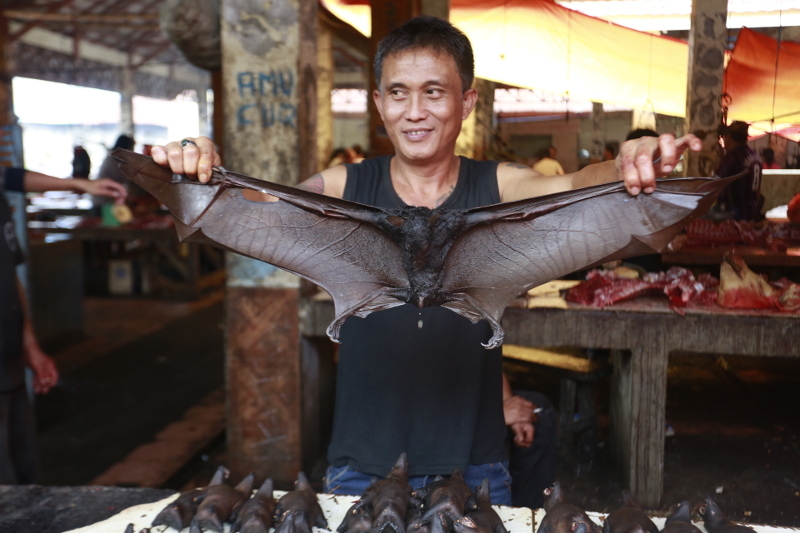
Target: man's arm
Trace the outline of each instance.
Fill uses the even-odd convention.
[[[81,193],[89,193],[98,196],[108,196],[114,198],[119,202],[123,201],[127,195],[125,188],[120,184],[113,180],[106,178],[95,180],[90,180],[82,178],[76,178],[62,179],[37,172],[26,170],[23,179],[23,187],[26,192],[67,191],[71,191]]]
[[[526,166],[503,163],[498,168],[498,183],[500,190],[501,201],[506,202],[535,197],[619,180],[623,180],[630,194],[635,195],[641,192],[649,193],[654,190],[656,177],[670,174],[687,148],[698,152],[702,147],[702,142],[692,134],[676,139],[670,134],[664,134],[657,138],[649,137],[627,141],[622,145],[617,160],[590,165],[575,173],[555,176],[542,176]]]
[[[534,429],[533,422],[537,420],[535,412],[536,406],[531,402],[522,397],[513,395],[511,386],[504,372],[503,374],[503,404],[504,418],[506,425],[510,427],[514,433],[514,443],[519,446],[524,447],[528,447],[533,443],[534,435]]]
[[[37,340],[30,320],[27,311],[25,295],[21,285],[17,282],[18,289],[22,305],[23,321],[23,356],[26,367],[30,367],[34,374],[33,385],[34,392],[38,394],[43,394],[48,392],[57,383],[59,376],[55,362],[41,350]]]

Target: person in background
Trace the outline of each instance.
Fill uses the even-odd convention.
[[[125,186],[127,181],[123,173],[120,171],[118,163],[109,153],[102,163],[98,173],[98,177],[111,179]],[[128,135],[122,134],[117,139],[113,147],[109,152],[119,148],[129,150],[133,150],[135,143],[134,138]]]
[[[536,153],[537,161],[532,165],[533,170],[547,176],[552,175],[563,175],[564,171],[562,165],[557,159],[557,150],[554,146],[550,146],[541,149]]]
[[[361,494],[373,480],[386,475],[402,452],[407,452],[411,486],[417,488],[459,467],[468,485],[475,487],[488,478],[493,504],[512,504],[506,445],[507,427],[524,443],[534,418],[531,401],[522,402],[521,420],[506,417],[502,349],[487,350],[482,346],[493,334],[486,320],[475,324],[445,308],[402,305],[360,318],[351,316],[341,328],[332,442],[328,450],[329,465],[324,491],[339,494]],[[590,166],[575,174],[543,176],[523,164],[481,161],[455,155],[456,139],[477,101],[472,48],[466,36],[449,22],[423,15],[410,20],[388,34],[378,45],[374,66],[377,88],[372,95],[396,154],[328,168],[299,184],[297,188],[378,207],[421,206],[431,208],[465,209],[540,196],[622,179],[629,194],[652,193],[656,176],[669,173],[685,149],[700,150],[701,141],[691,134],[679,140],[670,135],[624,143],[617,160]],[[211,139],[200,137],[153,147],[154,162],[207,183],[213,166],[222,164]]]
[[[616,159],[619,153],[620,149],[620,143],[617,141],[609,141],[605,143],[603,157],[603,161],[612,161]]]
[[[351,163],[352,161],[352,153],[351,149],[341,147],[334,149],[327,165],[328,169],[329,168],[344,164]]]
[[[4,191],[29,192],[41,192],[53,190],[63,190],[107,196],[119,202],[124,200],[127,192],[121,185],[109,179],[91,180],[79,178],[73,179],[61,179],[20,168],[0,167],[0,223],[3,229],[3,236],[0,240],[0,484],[29,484],[37,481],[36,430],[33,412],[25,382],[25,367],[33,371],[33,392],[45,394],[58,382],[58,371],[53,360],[43,352],[38,343],[26,310],[24,293],[16,275],[16,266],[24,260],[17,238],[10,210]]]
[[[763,163],[763,169],[780,169],[781,167],[775,160],[774,150],[770,148],[765,148],[761,150],[761,156]]]
[[[351,147],[351,151],[353,155],[352,160],[353,163],[359,163],[363,161],[366,157],[366,156],[362,147],[360,144],[355,144]]]
[[[747,145],[749,124],[741,121],[734,121],[729,125],[721,125],[718,130],[723,143],[724,155],[715,173],[720,177],[730,177],[744,172],[744,175],[726,187],[720,195],[720,203],[724,210],[732,212],[736,220],[758,221],[764,218],[760,211],[763,200],[760,190],[763,164],[758,154]]]
[[[659,135],[656,131],[648,128],[638,128],[630,131],[626,136],[626,141],[631,140],[639,139],[643,137],[653,137],[657,138]]]
[[[72,178],[89,178],[91,167],[91,162],[88,152],[81,146],[74,147],[72,166],[73,167]]]

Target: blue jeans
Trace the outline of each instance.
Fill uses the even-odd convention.
[[[482,482],[485,478],[489,479],[491,499],[493,505],[511,505],[511,477],[509,473],[507,461],[477,465],[469,465],[463,475],[466,484],[474,491]],[[380,477],[360,472],[349,466],[337,467],[329,466],[324,481],[324,491],[327,493],[349,495],[361,495],[366,488]],[[409,482],[413,490],[419,489],[432,481],[437,476],[426,475],[410,477]]]

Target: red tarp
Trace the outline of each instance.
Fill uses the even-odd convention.
[[[800,52],[800,44],[791,42],[780,41],[746,28],[741,28],[726,69],[723,92],[729,94],[728,120],[740,120],[753,123],[750,131],[751,135],[757,135],[759,131],[774,131],[794,140],[799,136],[797,126],[800,122]]]

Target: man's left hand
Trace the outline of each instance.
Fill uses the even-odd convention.
[[[522,397],[514,395],[507,398],[503,401],[504,417],[506,425],[510,426],[514,434],[514,443],[519,446],[523,447],[527,447],[532,444],[534,436],[534,428],[533,424],[537,419],[535,411],[536,407],[533,403]]]
[[[624,182],[626,188],[631,195],[636,195],[641,192],[652,193],[655,189],[655,179],[671,173],[686,150],[700,151],[703,146],[702,141],[692,133],[676,139],[672,134],[663,134],[658,137],[645,137],[624,142],[621,147],[615,162],[618,175]]]

